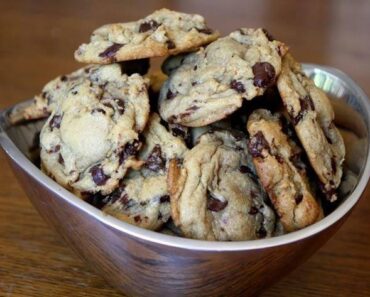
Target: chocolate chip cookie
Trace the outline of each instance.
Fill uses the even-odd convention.
[[[90,65],[68,74],[59,76],[45,85],[41,93],[41,94],[35,96],[32,103],[27,107],[17,110],[12,111],[10,116],[12,123],[17,123],[23,121],[42,119],[47,117],[54,111],[61,100],[65,97],[67,92],[75,85],[87,79],[91,79],[90,76],[95,73],[98,66]],[[126,61],[118,64],[121,70],[122,74],[130,75],[135,73],[146,74],[149,68],[149,59],[141,59],[143,60]]]
[[[264,202],[265,195],[259,184],[248,160],[245,138],[241,139],[237,138],[231,133],[227,131],[215,131],[201,136],[198,144],[184,155],[184,159],[182,163],[174,159],[170,164],[168,176],[168,183],[171,201],[171,211],[174,222],[181,230],[186,237],[209,240],[245,240],[269,237],[274,230],[275,222],[274,212]]]
[[[307,77],[301,70],[301,65],[295,61],[292,55],[288,54],[284,57],[282,71],[278,79],[277,84],[282,100],[294,126],[297,134],[306,152],[312,166],[321,181],[323,190],[326,194],[329,201],[334,201],[337,199],[336,190],[340,183],[342,175],[342,164],[344,160],[345,150],[343,140],[334,123],[334,112],[330,102],[325,93],[315,86],[314,82]]]
[[[174,159],[180,160],[187,149],[184,142],[181,138],[173,136],[160,122],[160,118],[157,114],[153,113],[150,117],[148,124],[143,134],[143,146],[140,152],[139,156],[143,163],[141,170],[132,170],[123,180],[120,187],[108,198],[109,202],[103,209],[103,211],[120,219],[135,225],[145,228],[155,230],[162,226],[170,217],[170,199],[167,189],[167,171],[169,160]]]
[[[249,100],[263,94],[266,89],[274,84],[281,68],[281,58],[285,53],[287,49],[283,43],[270,39],[263,29],[249,29],[243,28],[231,33],[229,36],[217,40],[196,52],[184,56],[169,58],[162,68],[169,74],[169,78],[162,87],[159,100],[159,110],[162,118],[169,122],[192,127],[204,126],[224,118],[242,106],[244,99]]]
[[[88,74],[85,79],[79,79],[71,83],[70,87],[66,92],[63,99],[48,119],[41,132],[40,138],[42,167],[44,171],[54,178],[58,183],[72,190],[81,197],[83,193],[95,193],[108,194],[118,187],[119,182],[130,167],[138,167],[140,162],[136,161],[135,157],[140,148],[139,133],[144,130],[149,114],[149,103],[147,90],[148,82],[136,73],[130,76],[121,73],[120,65],[114,64],[103,66],[93,66],[88,69]]]
[[[187,14],[173,11],[163,8],[142,19],[135,22],[110,24],[101,27],[94,31],[88,44],[82,44],[75,53],[75,59],[80,62],[89,63],[106,64],[118,61],[122,61],[162,56],[173,55],[178,53],[191,51],[216,39],[219,33],[207,27],[203,17],[195,14]]]
[[[305,165],[301,159],[301,155],[302,151],[294,141],[283,132],[283,126],[280,120],[281,115],[273,115],[267,110],[260,109],[253,112],[249,117],[247,127],[250,137],[248,147],[261,183],[266,190],[279,216],[284,228],[288,232],[300,229],[313,223],[322,218],[322,210],[311,189],[307,178]]]

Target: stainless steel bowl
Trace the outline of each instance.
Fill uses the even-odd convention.
[[[129,296],[252,296],[279,279],[297,266],[310,256],[329,239],[345,220],[361,196],[367,184],[370,174],[369,150],[368,146],[369,134],[370,105],[369,100],[362,90],[345,74],[335,69],[306,63],[303,70],[333,99],[337,115],[337,123],[356,135],[362,141],[355,149],[347,147],[348,155],[352,162],[348,162],[346,169],[346,179],[341,190],[344,199],[336,209],[322,220],[302,230],[277,237],[252,241],[232,242],[212,242],[175,237],[142,229],[126,223],[104,214],[99,210],[79,199],[42,173],[30,160],[29,150],[35,133],[40,130],[43,122],[36,122],[15,126],[10,125],[8,119],[9,111],[20,105],[2,111],[0,118],[0,144],[8,157],[16,176],[39,213],[47,221],[61,234],[71,247],[111,284]]]

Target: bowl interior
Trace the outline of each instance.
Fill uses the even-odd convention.
[[[333,224],[349,211],[357,201],[368,181],[370,169],[369,158],[369,132],[370,104],[364,92],[347,76],[336,69],[308,64],[304,64],[304,70],[308,76],[312,78],[317,86],[327,93],[332,100],[336,116],[335,122],[341,131],[346,144],[346,159],[342,184],[339,190],[338,204],[334,205],[333,212],[321,221],[313,225],[292,233],[272,238],[241,242],[211,242],[173,237],[173,236],[142,229],[128,224],[106,215],[102,215],[101,211],[96,209],[74,196],[66,190],[62,192],[64,199],[71,201],[81,209],[92,214],[98,219],[120,230],[142,238],[143,239],[184,248],[198,249],[235,250],[261,248],[283,244],[301,239],[316,233]],[[17,125],[10,125],[8,116],[11,110],[30,104],[31,100],[17,105],[3,112],[0,118],[1,135],[0,140],[2,145],[13,160],[18,161],[11,154],[14,149],[19,151],[29,160],[35,163],[38,155],[37,140],[44,121],[34,121]],[[56,186],[54,182],[39,171],[35,177],[47,182],[50,187]],[[30,162],[26,162],[25,167],[36,167]]]

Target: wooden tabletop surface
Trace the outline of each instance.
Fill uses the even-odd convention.
[[[275,36],[286,42],[300,61],[331,65],[344,71],[362,86],[366,93],[370,95],[370,1],[365,0],[347,1],[257,1],[164,1],[77,1],[73,0],[55,1],[12,0],[0,2],[0,109],[21,101],[38,93],[45,83],[59,74],[68,73],[79,66],[73,59],[73,52],[80,43],[87,40],[92,30],[105,23],[134,20],[148,14],[157,8],[166,7],[188,12],[196,12],[205,16],[210,26],[218,29],[224,34],[239,27],[265,27]],[[76,256],[53,230],[49,228],[32,207],[6,162],[4,155],[0,155],[0,296],[122,296],[108,285]],[[345,224],[335,236],[309,260],[295,271],[266,291],[262,296],[370,296],[370,203],[370,187]]]

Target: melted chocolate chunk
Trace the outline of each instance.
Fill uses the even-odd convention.
[[[167,46],[168,49],[172,49],[176,48],[176,47],[175,43],[171,40],[167,40],[166,42]]]
[[[135,140],[131,143],[126,144],[124,148],[120,154],[119,159],[119,163],[120,165],[128,158],[137,154],[141,145],[141,142],[137,140]]]
[[[250,178],[256,183],[258,183],[258,178],[254,172],[247,166],[242,165],[241,167],[240,165],[239,171],[244,174],[247,174],[249,177]]]
[[[140,223],[142,220],[140,216],[141,215],[136,215],[135,217],[134,215],[134,220],[136,223]]]
[[[296,194],[294,198],[297,205],[303,200],[303,195],[301,194]]]
[[[59,151],[61,147],[59,144],[57,145],[50,150],[49,153],[54,153],[59,152]]]
[[[230,87],[235,90],[239,93],[243,93],[245,92],[245,88],[243,84],[239,81],[233,80],[230,83]]]
[[[54,128],[55,128],[59,129],[60,127],[61,122],[62,120],[62,116],[60,115],[54,115],[52,119],[51,119],[49,123],[49,126],[52,132]]]
[[[114,43],[105,50],[99,54],[99,57],[103,58],[107,58],[111,60],[112,61],[114,61],[115,55],[120,49],[123,45],[123,44]]]
[[[92,176],[94,183],[99,186],[104,185],[109,178],[109,176],[105,175],[105,174],[103,170],[99,165],[94,165],[90,170],[90,172]]]
[[[67,77],[64,75],[63,74],[60,78],[61,81],[63,82],[67,80]]]
[[[206,35],[211,35],[213,32],[213,30],[207,27],[203,28],[200,28],[202,29],[196,28],[196,29],[199,33],[208,34]]]
[[[124,190],[125,190],[125,185],[122,185],[115,190],[109,195],[109,202],[112,204],[116,202],[116,201],[120,199],[120,202],[124,203],[122,204],[127,204],[128,202],[128,197]]]
[[[91,113],[94,114],[95,113],[99,113],[106,114],[105,110],[101,108],[94,108]]]
[[[166,99],[169,100],[174,98],[175,96],[176,98],[177,93],[176,92],[174,93],[169,89],[166,95]]]
[[[262,88],[266,88],[271,86],[274,84],[276,76],[275,70],[273,66],[270,63],[266,62],[257,62],[254,66],[253,64],[252,70],[254,75],[254,79],[253,81],[255,86]]]
[[[103,196],[100,192],[95,193],[83,192],[82,195],[84,200],[88,203],[99,209],[102,209],[107,203],[107,197]]]
[[[170,196],[168,195],[163,195],[165,196],[161,196],[160,199],[160,203],[169,203],[170,201]]]
[[[224,209],[225,209],[228,204],[228,201],[222,201],[218,199],[213,196],[212,195],[212,194],[208,192],[207,203],[207,209],[214,212],[218,212]]]
[[[270,147],[263,134],[261,131],[258,131],[250,140],[248,144],[248,149],[251,155],[255,158],[259,157],[263,158],[262,151],[264,149],[270,151]]]
[[[273,41],[276,39],[264,28],[262,29],[264,33],[269,41]]]
[[[148,31],[150,30],[154,30],[156,29],[161,25],[154,20],[150,20],[140,24],[139,31],[139,33],[143,33]]]
[[[300,106],[300,110],[297,116],[292,119],[293,124],[296,125],[301,121],[305,113],[310,110],[315,110],[315,108],[312,100],[310,96],[306,96],[303,98],[299,98]]]
[[[253,215],[257,214],[258,213],[258,209],[254,206],[252,206],[249,211],[248,214]]]
[[[161,147],[158,145],[156,145],[151,152],[147,159],[145,163],[145,167],[150,170],[156,172],[157,172],[164,169],[165,167],[165,160],[162,156],[162,154]]]

